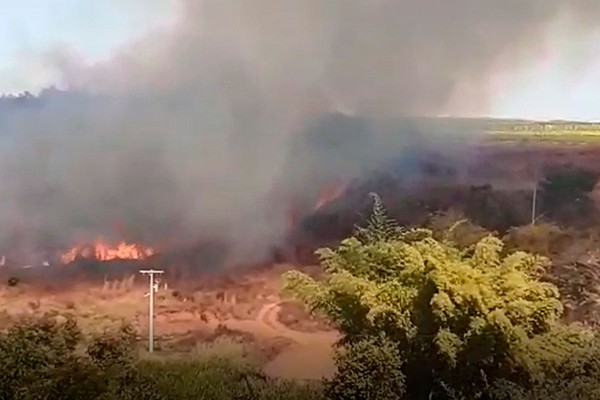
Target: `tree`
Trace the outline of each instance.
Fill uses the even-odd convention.
[[[399,368],[405,379],[407,397],[413,399],[445,398],[449,390],[471,398],[491,396],[487,390],[495,381],[504,380],[528,389],[543,380],[547,371],[562,363],[574,349],[587,345],[594,339],[586,329],[561,324],[559,320],[563,311],[557,287],[540,280],[540,274],[548,264],[548,259],[523,252],[505,253],[502,240],[488,235],[471,247],[462,249],[447,241],[436,240],[428,230],[395,230],[395,235],[380,235],[382,225],[390,225],[386,218],[379,218],[356,236],[344,240],[337,249],[321,249],[319,255],[327,276],[324,280],[318,281],[298,271],[289,272],[285,277],[285,288],[315,312],[323,313],[341,330],[340,352],[382,337],[395,344],[401,362],[388,366],[388,374]],[[330,383],[330,393],[343,384],[348,393],[348,378],[342,370]],[[366,390],[347,399],[369,398]],[[360,392],[362,382],[351,382],[356,392]],[[376,214],[382,215],[381,205],[376,202]],[[338,367],[342,366],[343,356],[338,356]]]
[[[27,318],[20,321],[6,332],[0,334],[0,399],[12,400],[17,399],[27,400],[48,399],[67,400],[117,398],[126,398],[131,390],[142,387],[146,388],[145,392],[136,394],[133,398],[140,399],[155,398],[148,385],[143,386],[143,382],[135,370],[132,341],[135,337],[130,327],[126,325],[116,333],[108,332],[94,340],[87,348],[87,356],[80,355],[77,350],[81,345],[82,335],[74,319],[68,318],[61,321],[49,316],[38,318]]]
[[[395,343],[384,336],[377,338],[370,338],[348,345],[343,351],[336,354],[337,375],[326,387],[326,396],[330,399],[343,400],[347,399],[376,400],[402,400],[405,395],[405,378],[402,370],[403,364],[402,356]]]
[[[82,335],[72,318],[60,323],[48,316],[39,320],[24,319],[0,336],[0,399],[26,398],[32,386],[38,386],[47,381],[58,371],[63,371],[71,367],[76,363],[75,350]]]
[[[562,222],[570,222],[572,225],[573,220],[582,219],[589,220],[589,216],[593,209],[593,203],[590,196],[598,180],[599,174],[593,171],[580,168],[566,167],[548,169],[545,174],[544,180],[540,183],[541,195],[541,205],[543,208],[543,212],[549,216]]]
[[[356,237],[363,243],[368,244],[391,239],[402,233],[402,230],[395,220],[388,216],[387,212],[379,195],[375,193],[368,194],[373,198],[374,202],[372,214],[368,220],[365,228],[360,227],[356,227]]]

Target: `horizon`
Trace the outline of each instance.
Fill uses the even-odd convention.
[[[486,120],[510,122],[537,123],[544,123],[548,124],[555,123],[597,124],[600,124],[600,118],[596,119],[576,119],[554,118],[540,119],[517,116],[488,116],[484,115],[480,116],[458,115],[451,115],[442,114],[438,115],[416,115],[410,116],[407,118],[445,119],[472,120],[481,121]],[[35,98],[39,98],[44,91],[51,90],[58,90],[64,93],[69,93],[69,90],[59,90],[56,86],[52,85],[47,87],[44,87],[34,92],[27,90],[16,92],[0,93],[0,99],[18,99],[23,96],[29,95]],[[344,114],[343,112],[336,111],[332,113],[338,112]],[[74,93],[83,93],[81,92],[71,92]],[[85,94],[90,94],[88,93],[82,92]]]

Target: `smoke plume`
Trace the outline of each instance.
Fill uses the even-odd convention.
[[[381,129],[381,122],[400,116],[435,115],[453,110],[484,113],[491,97],[490,82],[496,72],[516,70],[542,54],[548,31],[556,20],[577,21],[572,40],[589,40],[599,15],[600,2],[589,0],[454,0],[271,0],[243,1],[181,0],[179,19],[115,51],[111,58],[91,65],[73,52],[59,49],[47,55],[47,63],[63,72],[59,84],[67,93],[46,92],[37,107],[3,113],[0,128],[5,133],[0,150],[0,185],[3,200],[0,205],[0,245],[6,246],[18,239],[34,248],[51,243],[59,246],[100,235],[164,245],[213,236],[231,241],[238,261],[259,256],[285,232],[285,205],[275,199],[279,183],[295,194],[313,190],[318,175],[358,176],[382,160],[402,153],[411,131],[402,124]],[[375,120],[365,131],[373,135],[364,145],[329,146],[338,162],[328,162],[328,154],[306,143],[295,149],[296,138],[321,114],[339,111]],[[302,167],[317,165],[323,170],[302,174]],[[293,189],[284,174],[291,170]],[[290,153],[294,155],[293,169],[289,165]]]

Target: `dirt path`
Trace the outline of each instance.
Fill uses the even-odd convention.
[[[303,332],[292,330],[279,322],[278,315],[281,308],[280,303],[271,303],[262,307],[257,317],[254,321],[246,321],[245,328],[249,327],[247,322],[253,322],[255,325],[253,329],[255,333],[271,336],[282,337],[292,340],[294,343],[281,352],[277,357],[265,366],[265,373],[271,376],[295,379],[318,379],[331,376],[335,369],[333,361],[333,345],[339,339],[336,332]],[[242,328],[236,323],[238,329]]]
[[[209,317],[208,325],[214,327],[221,324],[230,329],[248,333],[259,339],[266,339],[285,338],[293,343],[283,349],[275,358],[264,366],[264,372],[268,375],[274,377],[305,380],[318,379],[331,376],[335,369],[333,361],[333,346],[339,337],[337,333],[333,331],[305,332],[297,331],[289,328],[280,322],[278,316],[281,306],[279,302],[264,304],[257,314],[256,318],[245,320],[233,318],[221,321]]]

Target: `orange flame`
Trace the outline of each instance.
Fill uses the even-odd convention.
[[[288,205],[286,212],[286,227],[290,230],[294,229],[301,218],[302,214],[301,212],[301,208],[296,205]]]
[[[325,205],[335,200],[340,197],[344,193],[346,189],[346,185],[342,183],[338,183],[326,186],[319,194],[316,206],[315,207],[315,211],[321,208]]]
[[[108,244],[102,239],[98,239],[95,243],[87,245],[82,245],[76,246],[62,254],[60,257],[61,261],[65,264],[71,263],[78,258],[82,258],[95,259],[100,261],[119,260],[143,260],[155,254],[154,249],[137,244],[128,243],[124,241],[116,245],[112,246]]]

